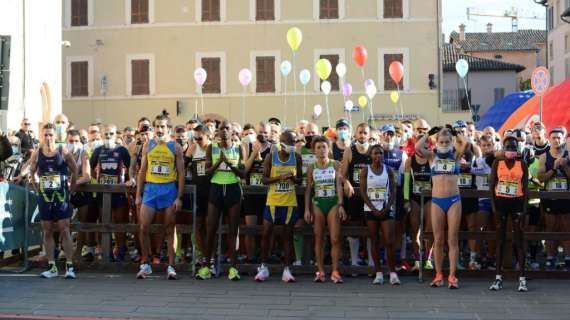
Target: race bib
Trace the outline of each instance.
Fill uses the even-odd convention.
[[[59,190],[61,187],[61,176],[59,175],[54,175],[50,176],[40,176],[40,185],[42,190]]]
[[[335,197],[336,195],[335,185],[318,185],[316,189],[316,197],[321,198],[328,198]]]
[[[353,173],[353,181],[357,183],[360,183],[360,174],[362,170],[361,168],[354,168]]]
[[[117,176],[107,175],[101,175],[99,178],[99,183],[102,184],[107,185],[111,185],[118,184],[118,178]]]
[[[250,185],[253,186],[261,186],[263,185],[262,180],[263,175],[260,173],[252,173],[250,176]]]
[[[482,190],[487,191],[489,190],[489,185],[488,176],[476,176],[476,185],[478,190]]]
[[[428,191],[431,190],[431,182],[429,181],[414,181],[413,186],[413,193],[416,194],[420,194],[424,191]]]
[[[276,184],[275,189],[277,193],[285,193],[292,192],[293,190],[293,186],[290,181],[281,181]]]
[[[151,164],[151,173],[154,175],[165,176],[169,176],[170,174],[170,168],[169,163],[165,162],[156,161],[152,161]]]
[[[567,179],[564,177],[553,177],[547,184],[547,190],[550,191],[566,191],[568,187]]]
[[[197,175],[200,176],[205,176],[206,174],[206,165],[205,161],[199,161],[197,162],[196,163],[196,167]]]
[[[502,195],[513,197],[517,195],[518,187],[518,183],[515,182],[499,181],[498,186],[497,184],[499,194]]]
[[[367,192],[368,194],[369,199],[374,202],[377,201],[385,201],[386,195],[386,189],[384,188],[368,188]]]
[[[435,164],[435,171],[440,173],[451,174],[454,172],[455,166],[455,160],[438,159]]]
[[[460,174],[458,181],[458,185],[461,187],[468,187],[472,186],[472,175],[470,174]]]

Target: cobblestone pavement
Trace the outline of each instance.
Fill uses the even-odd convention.
[[[282,284],[276,274],[267,283],[256,283],[250,278],[237,282],[231,282],[225,278],[198,281],[185,274],[179,281],[166,281],[162,274],[155,274],[147,280],[136,280],[133,274],[82,273],[77,280],[53,279],[41,279],[35,274],[14,275],[0,274],[0,319],[12,318],[19,314],[24,318],[43,319],[37,316],[53,316],[94,318],[99,317],[145,319],[149,318],[190,319],[329,319],[518,319],[570,319],[570,281],[542,280],[529,281],[530,292],[518,294],[514,280],[505,281],[505,289],[500,292],[488,292],[490,282],[479,279],[463,279],[461,290],[436,289],[428,287],[427,283],[418,283],[415,277],[402,277],[403,285],[396,287],[388,285],[372,286],[367,277],[347,278],[344,284],[336,285],[330,283],[314,284],[308,276],[299,277],[297,284]]]

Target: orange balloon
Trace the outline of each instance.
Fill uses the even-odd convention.
[[[400,83],[404,75],[404,68],[402,64],[398,61],[394,61],[390,64],[389,69],[389,73],[391,77],[396,84]]]
[[[333,128],[329,128],[325,131],[324,135],[330,139],[333,140],[335,140],[337,135],[336,134],[336,130]]]

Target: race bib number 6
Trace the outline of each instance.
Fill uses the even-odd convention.
[[[517,195],[518,187],[518,183],[514,182],[499,181],[498,185],[498,189],[499,193],[500,194],[513,197]]]

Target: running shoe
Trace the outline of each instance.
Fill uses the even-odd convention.
[[[40,277],[48,279],[53,278],[58,276],[58,269],[56,265],[54,264],[50,264],[48,270],[42,273],[41,273]]]
[[[425,270],[433,270],[434,268],[432,261],[428,259],[429,260],[426,260],[424,267]]]
[[[459,282],[457,278],[455,276],[449,275],[448,280],[448,288],[451,289],[459,289]]]
[[[141,265],[138,273],[137,274],[137,279],[146,279],[151,273],[152,275],[152,270],[150,264],[146,263],[145,263]]]
[[[480,270],[481,269],[481,265],[474,259],[471,259],[468,266],[469,270],[474,271]]]
[[[296,282],[296,280],[294,276],[292,274],[289,268],[290,267],[285,267],[283,272],[282,279],[283,282],[288,283]]]
[[[390,284],[393,285],[400,285],[401,283],[397,274],[395,273],[390,273]]]
[[[215,262],[216,261],[212,259],[211,261],[210,259],[210,264],[209,269],[211,276],[216,276],[217,274],[216,266]]]
[[[498,291],[503,289],[503,282],[502,278],[499,278],[495,279],[491,286],[490,285],[489,290],[494,291]]]
[[[419,272],[420,268],[420,261],[416,261],[415,260],[414,265],[411,270],[413,272]]]
[[[343,280],[339,272],[337,271],[333,271],[331,275],[331,281],[336,284],[344,283],[343,282]]]
[[[201,280],[205,280],[210,279],[212,275],[211,274],[209,267],[206,266],[202,266],[196,275],[196,279]]]
[[[321,283],[325,282],[326,276],[324,272],[316,272],[314,280],[314,282]]]
[[[178,280],[177,275],[174,267],[169,265],[167,268],[167,279],[170,280]]]
[[[239,271],[234,267],[230,267],[229,270],[228,275],[228,279],[232,281],[239,281],[241,278],[239,274]]]
[[[412,268],[408,261],[407,260],[403,260],[400,267],[402,270],[407,271],[411,270]]]
[[[255,281],[262,282],[266,281],[269,278],[270,274],[268,269],[266,265],[264,264],[263,264],[259,267],[258,268],[258,272],[255,277]]]
[[[381,272],[377,272],[375,277],[372,283],[374,285],[382,285],[384,282],[383,274]]]
[[[528,290],[527,283],[525,278],[521,278],[520,280],[519,278],[519,284],[518,291],[521,292],[527,292]]]
[[[76,279],[76,276],[73,265],[71,264],[66,264],[66,268],[65,279]]]
[[[430,285],[432,287],[442,287],[444,284],[443,274],[438,272],[432,281]]]

